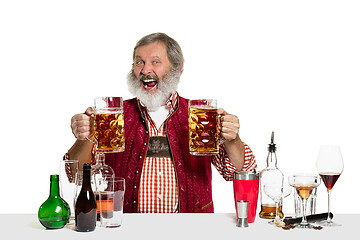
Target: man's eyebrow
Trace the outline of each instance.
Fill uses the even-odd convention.
[[[138,55],[134,57],[136,58],[134,59],[142,59],[142,57]],[[152,59],[160,59],[160,57],[158,56],[153,56]]]

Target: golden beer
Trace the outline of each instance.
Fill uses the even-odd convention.
[[[121,152],[125,150],[125,146],[124,123],[124,116],[122,112],[118,112],[116,113],[95,114],[95,137],[97,145],[96,149],[98,152],[105,153]]]
[[[193,105],[189,107],[189,146],[190,154],[195,155],[210,155],[217,154],[219,150],[218,146],[219,144],[219,128],[218,119],[217,108],[212,106],[206,105]]]

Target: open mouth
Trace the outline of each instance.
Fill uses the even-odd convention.
[[[145,79],[141,82],[143,82],[143,85],[144,89],[148,91],[151,90],[155,89],[157,85],[157,81],[153,79]]]

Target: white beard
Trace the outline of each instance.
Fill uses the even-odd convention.
[[[166,103],[169,98],[177,89],[181,74],[177,69],[171,68],[169,72],[162,79],[157,82],[157,90],[149,92],[143,89],[142,81],[137,78],[134,74],[133,69],[129,72],[127,78],[128,88],[129,92],[135,96],[146,106],[149,111],[156,111],[160,107]]]

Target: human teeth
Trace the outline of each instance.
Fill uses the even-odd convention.
[[[142,81],[146,83],[156,81],[151,79],[150,79],[146,79]]]

